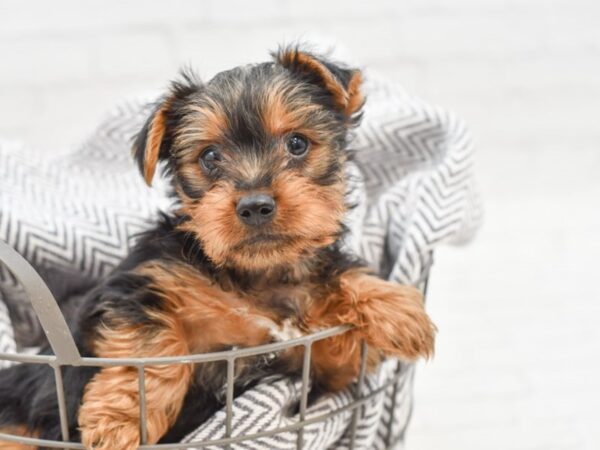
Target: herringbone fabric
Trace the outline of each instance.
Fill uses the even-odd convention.
[[[356,157],[354,163],[348,166],[351,201],[357,204],[346,219],[351,230],[347,243],[384,277],[404,283],[417,283],[429,264],[432,251],[438,244],[463,242],[473,235],[481,219],[481,210],[473,178],[473,150],[464,124],[441,108],[432,106],[408,94],[398,87],[371,76],[366,88],[368,98],[363,122],[353,141]],[[140,127],[149,110],[143,101],[127,101],[112,112],[80,149],[66,158],[31,161],[26,150],[15,144],[0,142],[0,237],[14,247],[35,266],[64,265],[97,277],[107,274],[129,250],[135,233],[146,228],[159,208],[169,208],[161,189],[150,190],[144,185],[128,155],[131,138]],[[391,441],[401,440],[410,417],[413,367],[388,360],[377,373],[367,376],[364,392],[373,392],[400,369],[400,377],[396,385],[380,392],[360,408],[355,448],[382,449]],[[270,379],[234,400],[233,435],[252,434],[294,423],[299,417],[288,417],[283,412],[298,394],[300,388],[290,379]],[[305,449],[348,448],[352,411],[345,411],[309,425],[304,432]],[[295,449],[296,432],[288,432],[233,445],[234,449]],[[349,390],[338,394],[326,396],[309,409],[308,418],[341,409],[353,399]],[[217,439],[224,436],[224,414],[222,410],[191,435],[188,439]],[[11,330],[5,328],[6,316],[0,301],[0,350],[14,348]],[[5,285],[15,284],[5,269],[0,275]],[[393,424],[391,437],[386,433],[391,419]]]
[[[0,352],[8,353],[12,353],[16,352],[16,344],[14,339],[13,330],[9,318],[8,311],[4,303],[0,297]],[[8,361],[4,361],[0,360],[0,369],[7,367],[10,365]]]

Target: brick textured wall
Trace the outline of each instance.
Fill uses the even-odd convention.
[[[600,290],[595,269],[600,251],[598,200],[600,196],[600,3],[596,0],[388,0],[377,1],[197,0],[144,1],[2,0],[0,4],[0,137],[24,140],[42,154],[56,154],[73,148],[121,96],[162,89],[182,64],[192,64],[204,76],[240,63],[263,60],[278,43],[301,38],[340,42],[351,59],[397,80],[419,95],[456,111],[470,124],[478,146],[480,179],[487,205],[487,224],[472,247],[438,251],[429,307],[440,329],[437,359],[419,369],[417,380],[417,405],[408,443],[413,449],[509,449],[513,450],[592,449],[600,442],[599,414]]]

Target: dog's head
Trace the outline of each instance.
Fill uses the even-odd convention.
[[[346,145],[348,130],[357,123],[363,102],[360,72],[337,65],[296,48],[285,48],[275,53],[273,62],[237,68],[217,74],[210,82],[203,84],[189,74],[173,84],[170,91],[157,106],[134,143],[134,154],[147,183],[151,184],[158,161],[165,161],[167,170],[180,201],[180,212],[188,218],[181,226],[199,239],[206,254],[217,266],[256,271],[284,265],[294,265],[304,256],[334,242],[340,236],[345,208],[344,162],[347,156]]]

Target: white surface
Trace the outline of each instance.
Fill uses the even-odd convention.
[[[125,1],[121,2],[60,0],[30,2],[3,0],[0,4],[0,136],[22,139],[42,152],[65,151],[86,135],[106,110],[122,96],[162,88],[181,64],[190,62],[206,76],[239,63],[263,60],[282,40],[317,34],[343,41],[355,60],[398,80],[415,93],[451,109],[468,121],[479,148],[478,166],[487,212],[485,225],[478,239],[469,247],[438,251],[428,306],[440,329],[436,359],[418,370],[415,415],[408,437],[408,449],[514,449],[518,450],[597,449],[600,441],[600,287],[596,268],[600,252],[600,132],[600,3],[592,0],[454,0],[391,0],[375,2],[281,1]]]

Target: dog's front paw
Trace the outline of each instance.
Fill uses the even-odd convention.
[[[136,381],[129,371],[123,368],[105,368],[97,374],[87,386],[78,415],[78,421],[82,442],[87,450],[136,450],[140,444],[139,417],[139,405],[137,397]]]
[[[433,354],[436,329],[424,308],[421,293],[417,289],[382,280],[371,275],[361,280],[359,293],[362,328],[368,343],[388,355],[408,360],[414,360],[420,358],[428,358]]]
[[[137,422],[129,421],[118,421],[108,415],[95,415],[94,420],[88,420],[80,417],[81,436],[82,442],[86,449],[91,450],[136,450],[140,444],[139,426]]]

